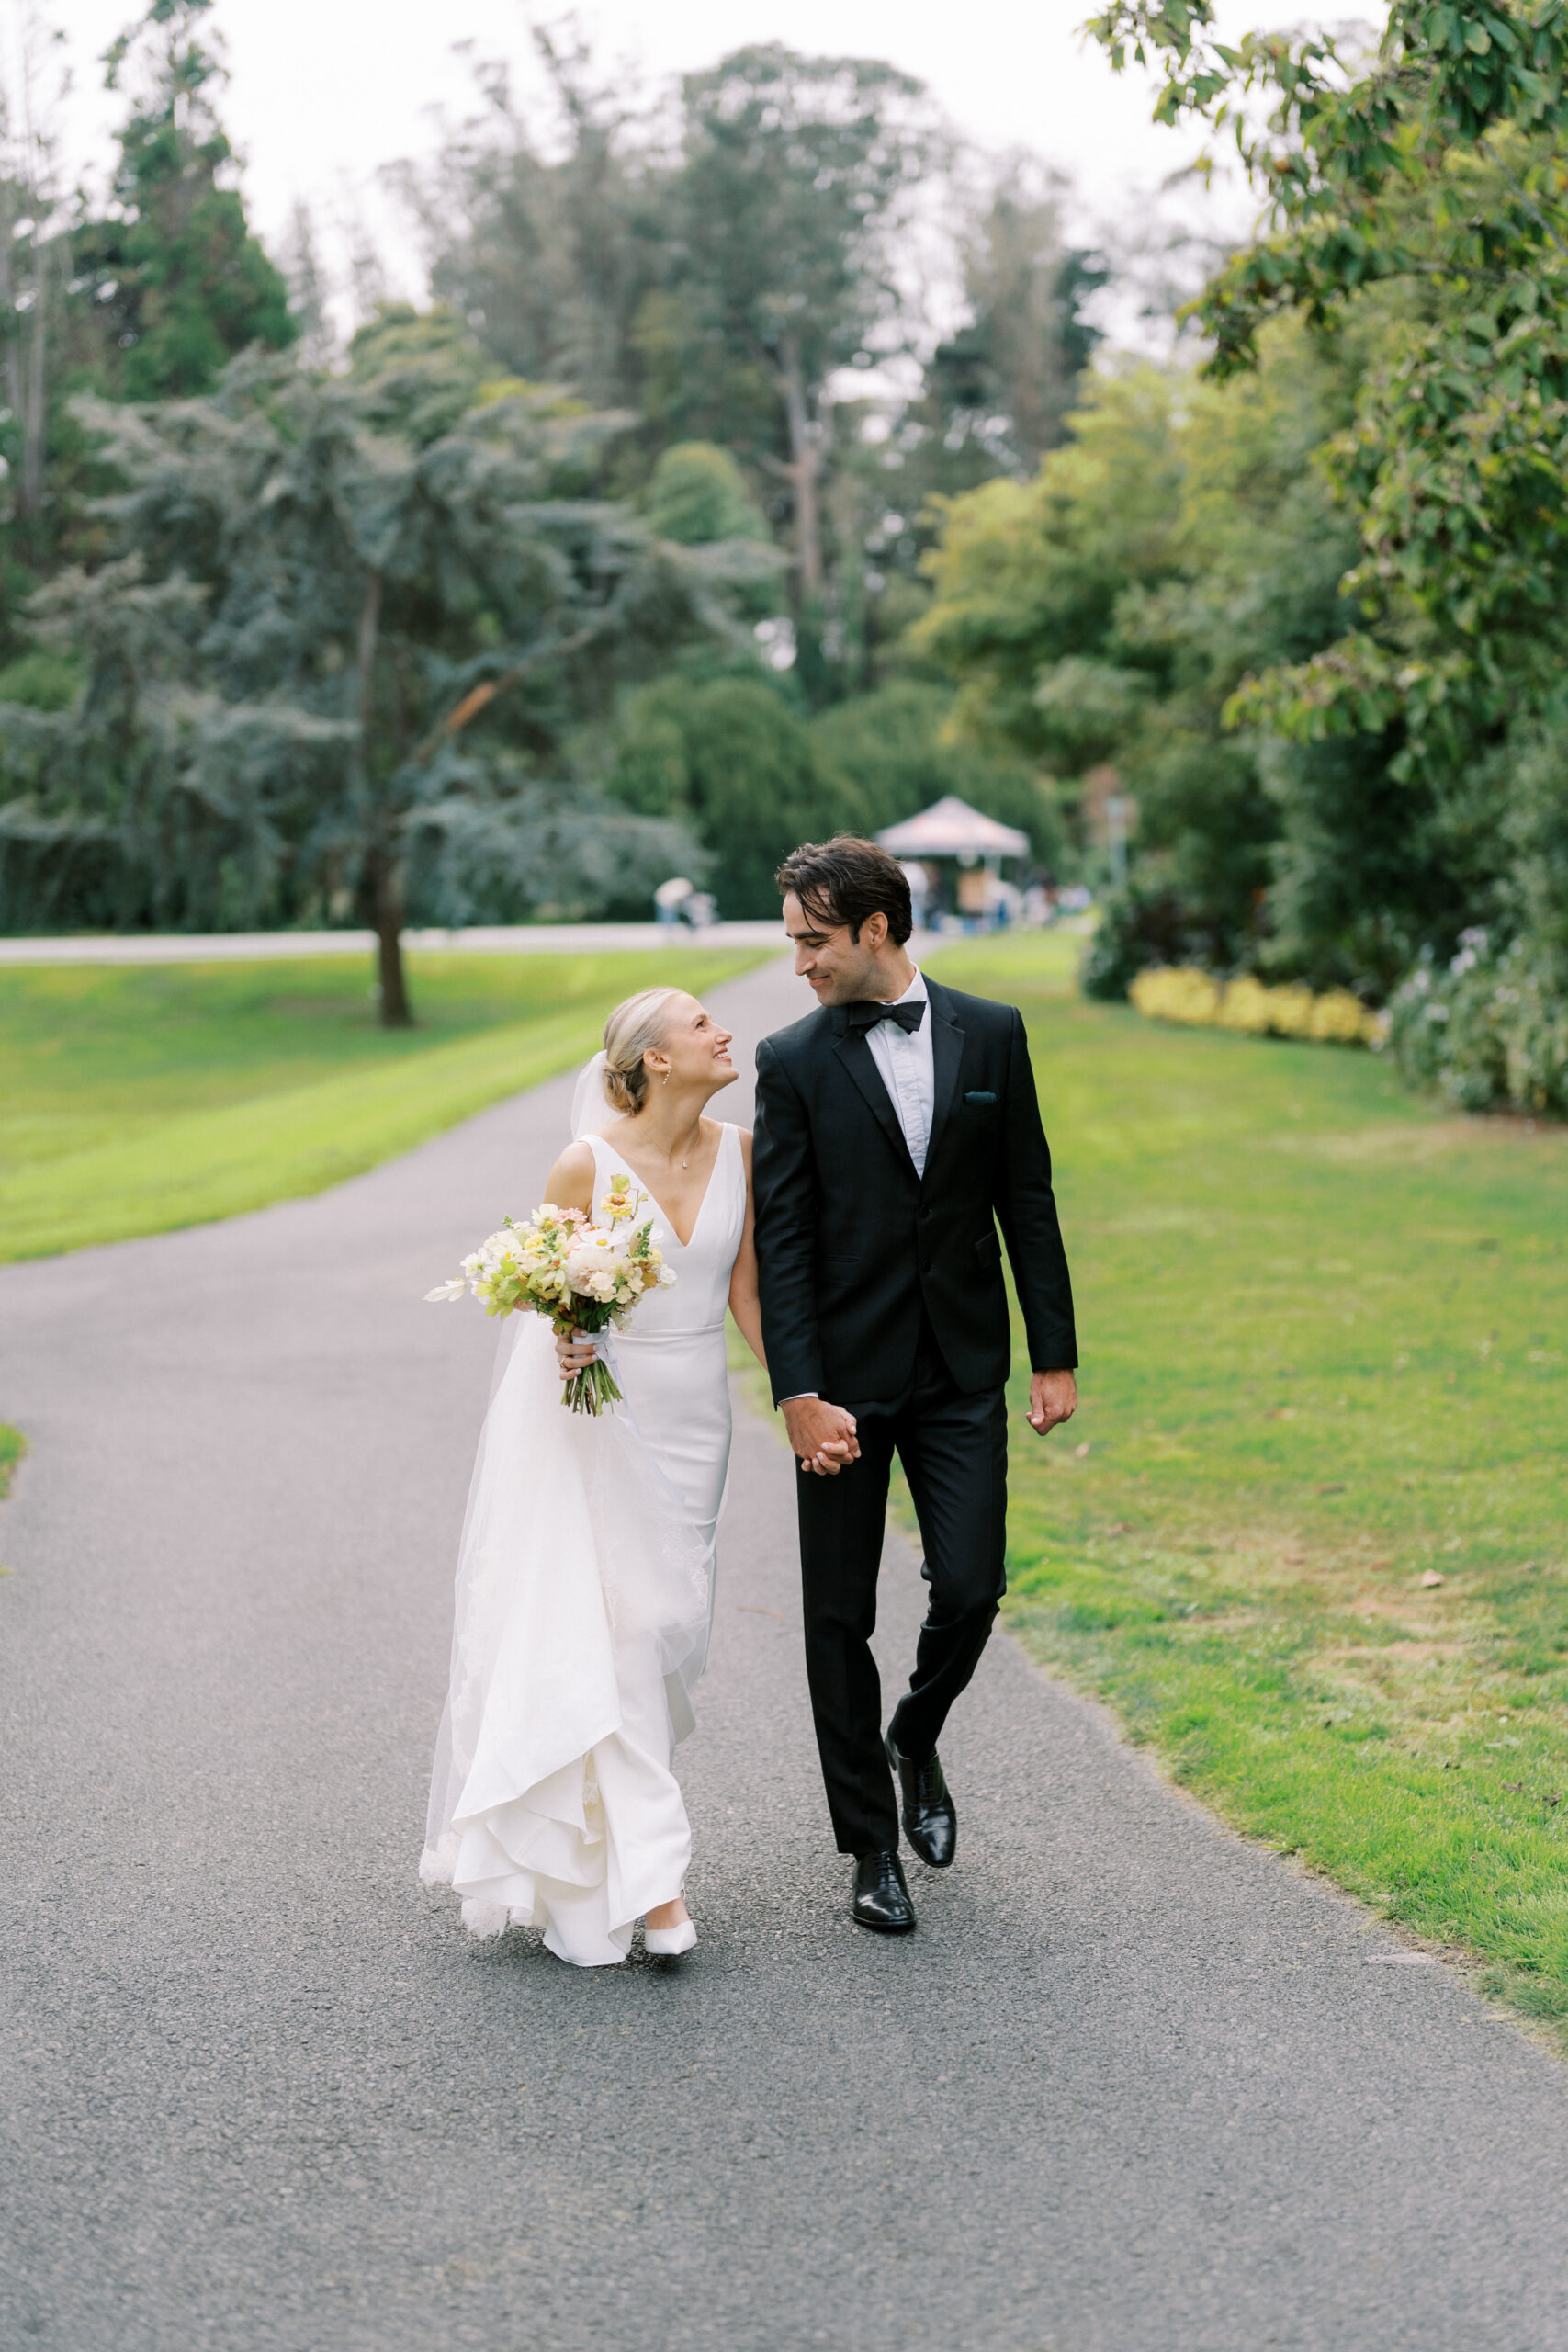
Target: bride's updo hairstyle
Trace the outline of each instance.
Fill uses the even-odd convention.
[[[643,1057],[649,1050],[662,1047],[668,1030],[668,1016],[671,1001],[685,992],[671,986],[643,990],[619,1004],[607,1019],[604,1035],[605,1060],[604,1092],[615,1109],[635,1115],[647,1098],[650,1078]]]

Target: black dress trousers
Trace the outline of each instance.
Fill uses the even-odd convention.
[[[856,1407],[861,1459],[834,1477],[797,1473],[807,1674],[817,1736],[837,1846],[853,1855],[898,1847],[898,1815],[892,1776],[882,1744],[880,1676],[870,1649],[891,1464],[897,1452],[908,1482],[919,1525],[930,1598],[909,1685],[889,1726],[899,1753],[922,1762],[936,1746],[950,1706],[972,1678],[1005,1589],[1007,1428],[1004,1393],[999,1387],[969,1394],[956,1388],[927,1322],[921,1329],[911,1387],[897,1404]]]

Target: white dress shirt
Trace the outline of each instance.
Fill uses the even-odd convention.
[[[928,1007],[918,1031],[907,1032],[895,1022],[881,1020],[866,1031],[866,1039],[904,1135],[917,1174],[923,1177],[934,1111],[934,1066],[931,1030],[933,1017],[922,975],[916,967],[909,986],[896,1001],[900,1004],[921,1003]]]
[[[865,1032],[866,1039],[903,1133],[918,1175],[923,1177],[934,1112],[934,1060],[931,1037],[932,1013],[923,977],[916,967],[909,985],[897,1000],[898,1003],[920,1002],[928,1007],[918,1031],[908,1033],[893,1021],[879,1021]],[[796,1399],[780,1399],[781,1405]],[[818,1392],[800,1392],[814,1396]]]

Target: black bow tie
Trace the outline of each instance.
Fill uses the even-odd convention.
[[[891,1021],[908,1034],[913,1035],[920,1028],[926,1010],[926,1001],[919,1001],[911,1002],[882,1003],[864,1001],[851,1004],[847,1009],[848,1023],[852,1028],[866,1032],[884,1020]]]

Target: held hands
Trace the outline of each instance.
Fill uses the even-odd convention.
[[[1069,1369],[1032,1372],[1027,1418],[1037,1434],[1043,1436],[1054,1427],[1069,1419],[1075,1411],[1077,1401],[1075,1373]]]
[[[565,1382],[585,1369],[594,1359],[596,1344],[592,1335],[579,1332],[567,1339],[558,1335],[555,1339],[560,1378]]]
[[[781,1408],[792,1449],[799,1459],[801,1471],[821,1476],[834,1476],[860,1457],[855,1418],[846,1410],[818,1397],[801,1396],[787,1400]]]

